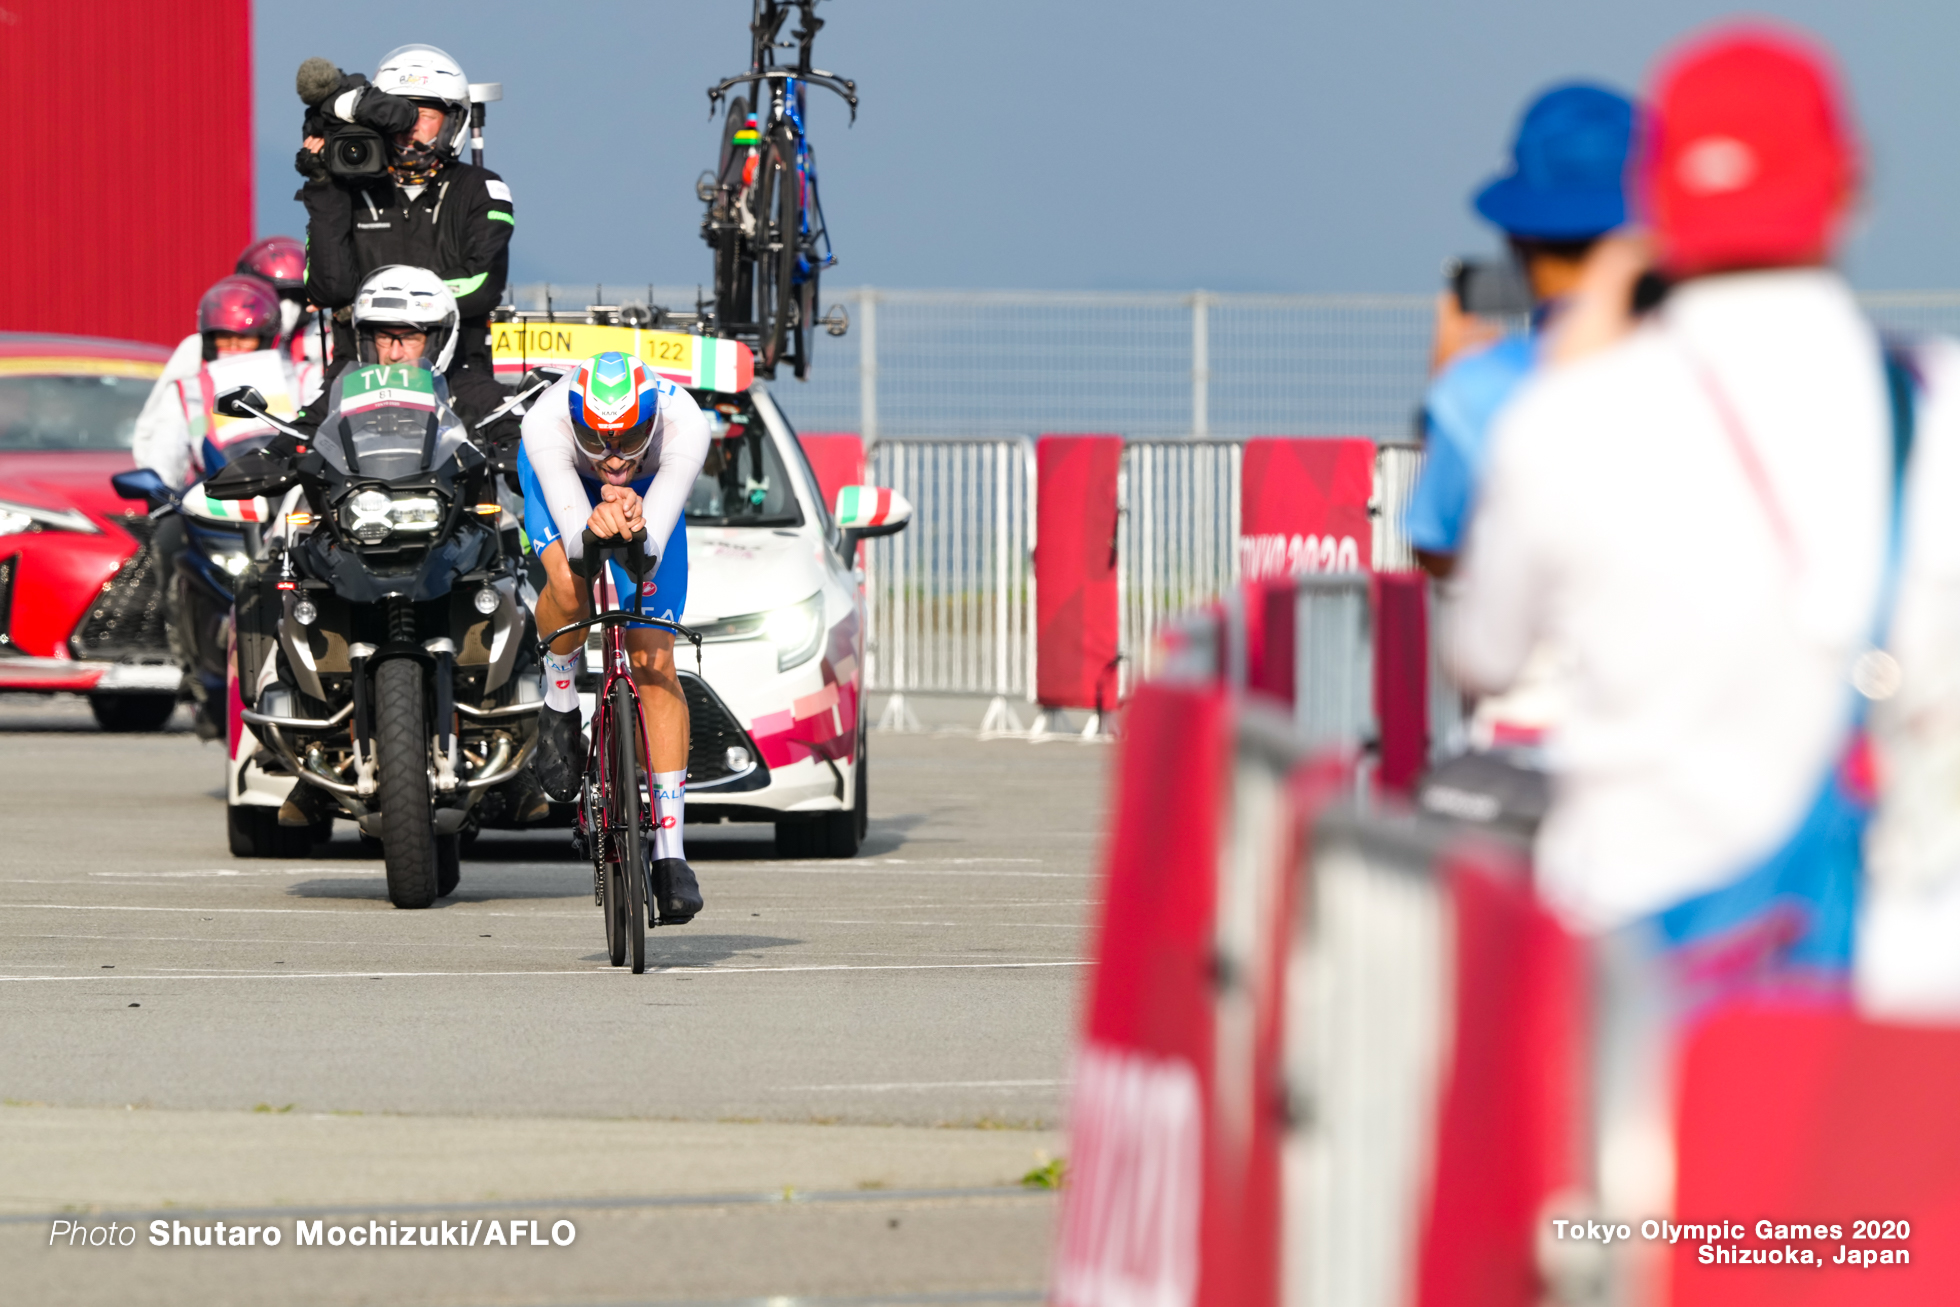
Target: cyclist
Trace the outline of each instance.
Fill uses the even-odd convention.
[[[589,589],[571,573],[571,560],[582,556],[582,532],[589,527],[598,538],[626,538],[645,527],[647,555],[657,561],[641,590],[645,615],[677,622],[685,611],[688,569],[683,507],[710,449],[709,423],[689,393],[652,374],[639,359],[608,351],[583,361],[541,394],[523,418],[518,469],[528,532],[548,579],[535,604],[538,628],[545,633],[590,616]],[[637,626],[625,634],[632,675],[641,696],[653,773],[650,779],[654,810],[653,890],[664,924],[683,924],[704,907],[696,878],[684,858],[682,830],[689,733],[687,706],[676,675],[671,633]],[[585,639],[574,632],[555,643],[545,657],[546,691],[540,718],[536,769],[547,794],[564,803],[578,794],[585,755],[575,683]],[[633,582],[616,559],[608,567],[624,608]]]

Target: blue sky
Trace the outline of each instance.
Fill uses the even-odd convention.
[[[1731,11],[1681,0],[1610,4],[1587,0],[1373,0],[1365,6],[1290,0],[828,0],[817,63],[859,81],[863,105],[854,129],[840,100],[819,96],[813,116],[825,205],[841,264],[826,285],[1345,292],[1429,290],[1444,257],[1496,247],[1467,209],[1466,195],[1499,164],[1518,111],[1536,88],[1577,75],[1638,89],[1657,54],[1676,38]],[[302,231],[291,162],[301,109],[291,87],[296,64],[313,53],[367,74],[392,45],[424,39],[450,50],[473,80],[504,82],[507,99],[492,109],[487,158],[516,192],[515,280],[687,284],[710,275],[692,184],[718,148],[703,90],[746,64],[748,0],[572,0],[552,6],[499,0],[335,0],[333,4],[256,2],[258,213],[261,233]],[[1871,289],[1960,287],[1960,76],[1960,5],[1919,0],[1798,0],[1757,6],[1823,36],[1842,59],[1871,151],[1869,201],[1848,261],[1855,280]]]

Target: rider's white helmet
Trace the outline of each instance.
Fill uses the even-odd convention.
[[[434,143],[437,149],[452,158],[459,156],[468,135],[470,112],[469,84],[457,61],[439,48],[425,44],[411,44],[396,48],[383,57],[371,83],[376,89],[414,101],[425,101],[440,104],[446,115],[444,128]]]
[[[379,362],[374,339],[375,328],[385,326],[411,327],[429,333],[423,356],[437,373],[445,372],[453,357],[458,335],[459,313],[456,300],[440,278],[426,269],[405,265],[388,265],[376,270],[362,283],[351,309],[358,362]]]

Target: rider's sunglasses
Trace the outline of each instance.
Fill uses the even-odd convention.
[[[638,460],[644,455],[650,444],[653,422],[648,420],[618,432],[598,432],[579,423],[573,423],[575,441],[583,452],[596,462],[613,456],[630,461]]]

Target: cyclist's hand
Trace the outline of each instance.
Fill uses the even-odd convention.
[[[607,485],[601,487],[601,501],[594,509],[588,521],[589,528],[600,538],[628,538],[644,526],[642,498],[629,487]]]

